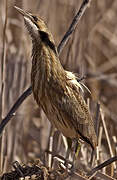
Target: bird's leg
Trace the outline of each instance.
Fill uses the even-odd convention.
[[[72,140],[69,138],[67,138],[67,142],[68,146],[66,154],[66,159],[69,159],[70,160],[71,151],[72,145]]]
[[[65,158],[64,165],[67,169],[70,169],[72,166],[71,162],[70,164],[71,160],[71,152],[72,140],[71,139],[67,137],[66,139],[65,137],[65,142],[67,142],[67,146]]]
[[[79,143],[77,139],[73,139],[72,142],[71,148],[69,149],[68,147],[68,154],[69,152],[68,160],[72,163],[69,163],[71,164],[67,163],[67,167],[70,171],[70,172],[74,171],[75,165],[75,161],[79,154],[81,147],[80,141]]]
[[[74,162],[77,157],[78,157],[81,147],[80,141],[79,143],[77,139],[73,139],[72,146],[71,151],[72,149],[72,161]]]
[[[77,140],[75,152],[76,159],[78,157],[81,147],[80,141],[79,143]]]
[[[66,154],[66,158],[65,156],[66,161],[65,161],[64,165],[68,167],[67,168],[71,169],[71,171],[74,166],[75,159],[78,157],[80,150],[81,146],[80,141],[79,143],[77,139],[70,140],[72,139],[68,138],[67,137],[68,148]],[[71,163],[69,163],[70,161]],[[72,164],[72,167],[71,165]]]

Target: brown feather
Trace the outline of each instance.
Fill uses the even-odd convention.
[[[19,10],[22,15],[23,13],[25,23],[29,33],[31,36],[33,45],[32,54],[32,64],[31,79],[32,87],[34,98],[39,106],[41,106],[47,117],[50,121],[57,129],[63,133],[63,135],[72,139],[76,138],[78,139],[82,139],[92,146],[92,147],[96,147],[97,143],[97,139],[92,118],[89,112],[88,107],[85,102],[79,90],[80,86],[75,75],[71,72],[65,71],[62,66],[59,59],[57,51],[52,34],[49,31],[47,27],[42,19],[30,14],[23,11],[24,10]]]

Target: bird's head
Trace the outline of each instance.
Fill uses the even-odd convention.
[[[22,16],[23,14],[25,24],[30,35],[31,35],[33,41],[34,40],[39,40],[37,39],[42,38],[44,40],[48,40],[52,42],[53,44],[54,42],[53,37],[49,31],[46,25],[42,19],[41,18],[34,15],[21,9],[20,8],[15,6],[15,8]]]

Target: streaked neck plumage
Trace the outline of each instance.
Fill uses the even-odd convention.
[[[53,40],[51,41],[48,34],[42,31],[39,31],[39,38],[35,41],[36,40],[32,40],[33,45],[32,54],[32,71],[31,76],[32,82],[32,86],[36,95],[37,93],[39,97],[37,98],[39,99],[45,95],[45,91],[48,91],[48,86],[51,87],[51,82],[54,83],[58,83],[56,82],[61,80],[59,79],[63,79],[65,72],[58,58],[58,55],[56,47]],[[35,98],[37,99],[36,96]],[[35,82],[36,81],[38,82]]]

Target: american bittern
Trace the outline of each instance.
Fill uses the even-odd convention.
[[[41,107],[52,124],[54,126],[65,136],[71,139],[77,139],[77,140],[81,139],[89,144],[93,148],[95,148],[97,144],[97,139],[96,134],[94,128],[94,124],[88,109],[88,107],[80,93],[80,84],[78,83],[77,78],[72,72],[65,71],[60,62],[58,55],[57,49],[55,45],[54,40],[52,35],[49,31],[43,20],[41,18],[24,11],[18,7],[14,7],[23,15],[25,24],[30,35],[32,39],[33,48],[32,51],[32,68],[31,77],[32,89],[34,97],[37,103]]]

